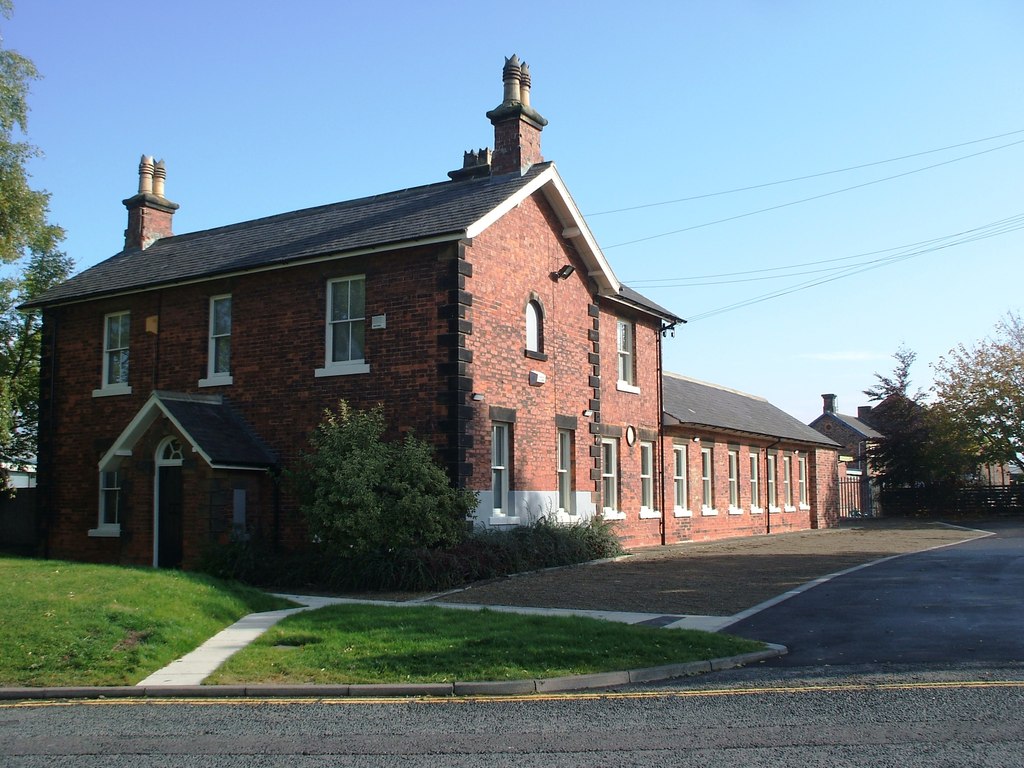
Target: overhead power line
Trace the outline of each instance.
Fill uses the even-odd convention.
[[[644,287],[693,287],[739,283],[771,279],[781,279],[808,274],[834,271],[847,268],[843,266],[821,266],[845,262],[897,251],[920,248],[973,234],[986,232],[998,228],[1024,223],[1024,213],[973,228],[929,239],[856,254],[785,265],[722,273],[649,279],[632,281],[627,279],[626,283],[633,288]],[[791,271],[809,267],[823,267],[802,272]]]
[[[933,243],[926,247],[905,249],[888,257],[835,269],[836,273],[828,277],[809,280],[688,317],[688,322],[694,322],[818,286],[910,259],[922,255],[1024,229],[1024,212],[960,234],[965,236],[952,235],[927,242]]]
[[[819,194],[723,218],[619,243],[604,247],[603,251],[648,241],[723,223],[820,199],[911,175],[1000,150],[1024,143],[1024,138],[1013,142],[908,171]]]
[[[950,150],[1024,133],[1024,129],[1017,130],[983,138],[877,161],[790,178],[679,198],[585,214],[587,218],[637,210],[721,196],[822,177],[857,170]]]

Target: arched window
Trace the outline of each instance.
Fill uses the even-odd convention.
[[[163,441],[157,452],[157,460],[158,464],[170,465],[181,464],[184,458],[180,442],[175,437],[169,437]]]
[[[532,299],[526,304],[526,351],[530,352],[543,353],[543,311],[539,301]]]

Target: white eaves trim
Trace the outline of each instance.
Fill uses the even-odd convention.
[[[471,239],[481,233],[537,191],[542,191],[563,226],[563,235],[573,240],[580,255],[587,264],[589,273],[602,289],[618,295],[621,285],[603,254],[585,220],[568,191],[555,166],[551,164],[546,170],[471,225],[466,229],[466,237]]]

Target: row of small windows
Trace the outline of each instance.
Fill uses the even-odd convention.
[[[512,424],[493,421],[491,431],[491,460],[493,511],[495,515],[509,515]],[[603,438],[600,445],[602,510],[605,516],[620,515],[619,442],[618,438]],[[572,458],[574,450],[574,432],[560,428],[557,432],[556,466],[558,511],[573,514],[572,481]],[[640,514],[655,513],[655,442],[640,441]],[[689,511],[689,478],[687,445],[679,444],[673,447],[673,480],[674,505],[677,513]],[[716,514],[713,448],[705,446],[700,449],[701,483],[701,509],[703,514]],[[740,453],[731,448],[728,452],[728,481],[729,509],[731,513],[740,513]],[[762,511],[760,452],[751,452],[748,477],[752,510]],[[778,456],[770,453],[766,458],[766,502],[772,510],[779,508],[780,497],[777,492]],[[793,508],[792,455],[782,455],[781,502],[785,509]],[[797,499],[802,508],[808,505],[808,464],[805,455],[797,456]]]
[[[689,497],[687,445],[676,445],[673,449],[673,468],[674,502],[677,512],[689,510]],[[713,448],[705,446],[701,448],[701,506],[704,514],[715,513],[715,497]],[[740,456],[738,450],[730,449],[728,453],[728,490],[730,512],[740,512]],[[758,510],[762,501],[760,475],[760,453],[752,452],[749,456],[749,480],[751,507]],[[766,499],[770,508],[777,508],[779,503],[777,488],[777,455],[769,454],[766,458]],[[785,454],[782,458],[782,501],[785,508],[793,508],[792,467],[792,456]],[[799,505],[808,506],[808,465],[806,456],[798,456],[798,476],[797,485]]]

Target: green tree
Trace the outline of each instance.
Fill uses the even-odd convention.
[[[458,543],[465,535],[467,515],[475,508],[475,494],[452,487],[446,473],[434,459],[432,447],[412,434],[397,442],[385,442],[385,421],[381,407],[366,412],[351,408],[342,400],[335,411],[328,410],[310,438],[311,448],[291,477],[300,495],[302,508],[313,536],[343,556],[425,547],[440,548]]]
[[[911,390],[910,368],[916,359],[916,352],[901,347],[894,355],[896,365],[891,376],[876,374],[877,384],[864,392],[873,401],[878,402],[868,417],[869,424],[884,436],[873,442],[868,452],[875,474],[875,482],[882,488],[898,488],[940,484],[959,484],[975,469],[980,461],[975,443],[966,438],[958,423],[951,420],[946,408],[926,403],[926,394],[922,389]]]
[[[1024,322],[1019,315],[1011,312],[997,324],[993,335],[969,347],[962,344],[953,349],[935,365],[935,391],[951,422],[974,443],[984,463],[1000,464],[1009,462],[1024,471]]]
[[[7,265],[0,280],[0,463],[0,486],[6,485],[6,467],[32,460],[36,450],[38,386],[41,320],[37,311],[18,311],[18,305],[34,298],[53,285],[66,279],[71,274],[72,262],[58,248],[64,234],[62,229],[48,222],[49,195],[45,191],[33,190],[29,184],[28,161],[40,154],[37,148],[20,139],[27,127],[29,84],[39,76],[31,61],[18,53],[0,46],[0,266]],[[10,0],[0,0],[0,14],[9,19],[13,7]]]

